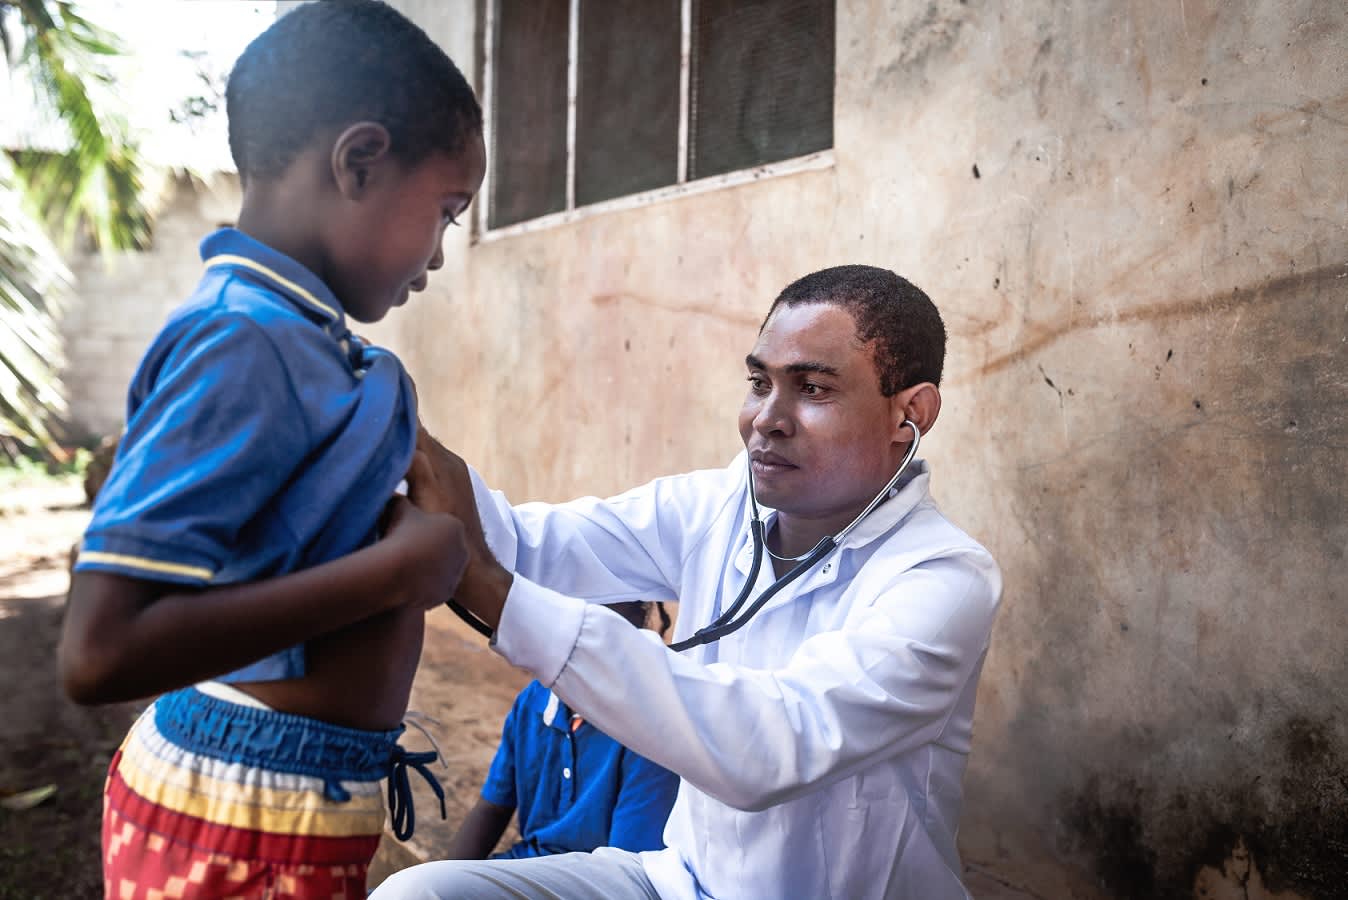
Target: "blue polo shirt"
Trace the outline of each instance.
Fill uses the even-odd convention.
[[[127,427],[108,478],[100,493],[75,566],[76,571],[101,571],[192,586],[211,586],[258,580],[300,570],[346,555],[372,542],[381,512],[408,468],[415,446],[417,419],[413,387],[396,356],[363,343],[349,332],[340,302],[317,276],[290,258],[234,229],[221,229],[201,242],[205,274],[190,299],[173,313],[144,356],[128,390]],[[225,677],[233,682],[295,678],[305,673],[304,647],[296,646]]]
[[[519,694],[505,723],[502,740],[482,790],[482,798],[499,806],[516,808],[522,841],[493,858],[523,858],[578,851],[590,851],[606,845],[636,852],[663,848],[663,830],[678,791],[679,777],[622,746],[587,722],[571,730],[572,713],[563,702],[536,680]]]

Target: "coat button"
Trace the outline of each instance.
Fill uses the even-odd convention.
[[[568,766],[563,769],[563,774],[564,778],[569,779],[571,776],[571,770]]]

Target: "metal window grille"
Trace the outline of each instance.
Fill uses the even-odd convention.
[[[680,98],[681,3],[675,0],[581,0],[579,11],[578,73],[576,98],[575,205],[580,206],[677,183],[678,173],[678,141]]]
[[[496,0],[496,41],[493,49],[495,101],[490,109],[493,175],[489,197],[491,227],[500,227],[562,210],[568,207],[567,186],[568,25],[571,0]]]
[[[480,224],[487,232],[541,219],[567,218],[580,208],[624,198],[646,199],[721,179],[733,184],[737,172],[818,154],[832,147],[835,0],[485,0],[485,102],[489,108],[489,202]]]
[[[833,146],[834,9],[832,0],[696,0],[692,39],[692,88],[694,99],[688,169],[690,178],[700,178],[787,159]]]

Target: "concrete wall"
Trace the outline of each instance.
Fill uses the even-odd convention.
[[[455,231],[433,288],[379,329],[417,376],[429,425],[518,500],[611,492],[664,472],[723,464],[738,447],[733,418],[743,390],[741,359],[772,296],[794,276],[841,261],[886,265],[921,284],[943,309],[952,337],[942,419],[925,448],[945,510],[993,550],[1006,572],[1005,602],[983,680],[962,840],[966,860],[1039,897],[1343,897],[1348,867],[1348,575],[1348,515],[1348,8],[1340,2],[1124,2],[839,0],[835,167],[606,215],[530,235],[477,244]],[[466,69],[475,70],[473,4],[400,0]]]
[[[61,376],[69,406],[69,417],[78,435],[102,436],[118,432],[124,423],[127,386],[139,360],[171,310],[187,298],[202,274],[198,242],[221,223],[232,222],[238,213],[240,194],[236,176],[218,174],[207,185],[184,178],[170,178],[156,214],[152,247],[143,252],[92,254],[76,252],[68,261],[75,279],[74,294],[62,314],[61,327],[67,358]]]

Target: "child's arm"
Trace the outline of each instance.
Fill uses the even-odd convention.
[[[519,722],[526,716],[526,698],[537,686],[531,685],[516,697],[502,727],[502,737],[485,780],[477,803],[467,816],[452,840],[446,856],[450,859],[486,859],[500,840],[520,802],[515,761]],[[408,477],[415,497],[419,480],[424,488],[426,470],[419,469]],[[419,452],[418,457],[425,460],[425,455]]]
[[[514,807],[502,806],[480,797],[452,839],[445,855],[446,860],[482,860],[488,857],[503,835],[515,811]]]
[[[386,538],[353,554],[306,570],[262,581],[200,590],[95,571],[74,573],[59,655],[65,692],[78,703],[97,704],[145,697],[221,675],[283,649],[387,610],[408,605],[430,610],[450,596],[461,575],[466,557],[462,523],[446,514],[423,512],[402,497],[391,503]]]

